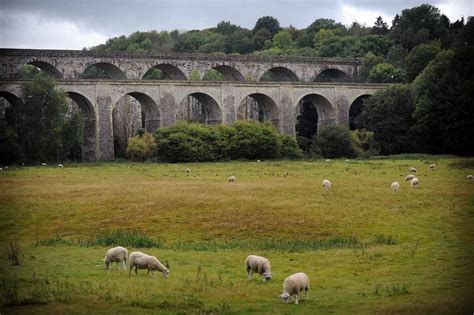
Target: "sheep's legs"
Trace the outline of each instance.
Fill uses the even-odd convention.
[[[127,268],[126,269],[126,264],[125,260],[122,261],[123,265],[123,269],[126,270]]]
[[[295,304],[299,304],[299,296],[297,293],[295,296]]]
[[[248,280],[251,280],[252,278],[253,271],[252,270],[248,270]]]
[[[305,289],[306,293],[306,300],[309,300],[309,296],[308,295],[309,291],[308,288]]]

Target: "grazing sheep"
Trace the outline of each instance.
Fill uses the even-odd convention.
[[[249,281],[252,277],[253,272],[256,272],[260,274],[263,278],[263,280],[267,281],[271,280],[272,277],[271,272],[271,265],[268,259],[265,258],[260,256],[253,255],[249,255],[245,260],[246,270],[248,274]]]
[[[420,181],[419,180],[419,179],[415,177],[415,179],[414,177],[411,181],[410,179],[410,187],[414,188],[418,188],[416,187],[418,186]]]
[[[156,270],[160,271],[165,279],[168,278],[169,271],[155,256],[151,256],[140,252],[132,252],[129,257],[129,276],[133,268],[135,268],[135,274],[138,276],[137,269],[148,269],[147,275],[151,271],[153,275]]]
[[[327,190],[329,190],[330,189],[332,185],[330,181],[328,179],[324,179],[322,182],[322,187]]]
[[[396,181],[392,183],[391,186],[391,190],[394,192],[398,192],[400,188],[400,186],[399,182]]]
[[[47,166],[47,164],[43,162],[41,165],[43,166]]]
[[[59,169],[60,168],[61,168],[65,167],[61,164],[58,164]]]
[[[411,174],[409,176],[408,174],[405,178],[405,181],[410,181],[415,178],[415,176]]]
[[[285,303],[291,302],[291,297],[295,294],[295,304],[299,304],[299,295],[301,291],[305,290],[306,296],[306,300],[308,300],[308,292],[310,288],[308,276],[304,272],[300,272],[291,275],[284,280],[283,285],[283,293],[278,297],[281,297]]]
[[[104,259],[105,265],[106,265],[106,269],[109,269],[109,265],[116,261],[118,267],[118,262],[122,262],[123,264],[124,269],[126,269],[126,264],[128,257],[128,251],[125,247],[118,246],[108,250]]]
[[[236,177],[232,175],[233,176],[229,176],[227,182],[235,182],[236,181]]]
[[[417,169],[414,167],[410,167],[409,170],[409,172],[413,173],[417,173]]]
[[[189,174],[191,170],[188,168],[185,170],[187,174]]]
[[[9,167],[8,166],[4,166],[4,169],[7,170],[8,170]]]
[[[467,175],[467,177],[465,177],[469,180],[472,180],[473,179],[473,175]]]
[[[436,170],[436,164],[430,164],[429,167],[430,170]]]
[[[3,168],[0,168],[0,171],[3,171]]]
[[[350,159],[346,159],[345,162],[350,162]]]
[[[331,160],[330,159],[326,159],[325,162],[331,162]]]

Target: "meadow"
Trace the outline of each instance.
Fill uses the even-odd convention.
[[[400,314],[472,314],[474,309],[474,181],[466,180],[466,175],[474,173],[474,159],[445,156],[414,155],[390,157],[384,159],[344,161],[277,161],[175,164],[128,163],[65,164],[64,169],[53,167],[12,167],[0,173],[0,314],[87,314],[91,313],[198,314],[328,314]],[[170,276],[165,280],[158,272],[154,278],[142,270],[136,276],[114,266],[107,272],[102,260],[108,247],[125,245],[130,251],[140,250],[155,256],[170,266]],[[278,297],[282,290],[282,282],[289,274],[305,271],[311,279],[310,300],[302,299],[299,305],[283,304]],[[252,280],[247,280],[244,261],[248,254],[265,255],[272,263],[273,279],[265,284],[257,274]],[[404,179],[410,166],[417,167],[421,185],[413,190]],[[334,186],[328,192],[322,189],[321,180],[329,178]],[[398,180],[402,186],[398,193],[390,192],[390,183]],[[13,265],[9,254],[18,253],[20,265]],[[236,175],[237,183],[227,183],[228,175]],[[427,166],[435,162],[438,168],[431,172]]]

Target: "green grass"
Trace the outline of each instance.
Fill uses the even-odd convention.
[[[190,164],[106,163],[65,165],[64,169],[49,167],[11,168],[0,175],[0,314],[100,313],[231,314],[255,313],[282,314],[368,313],[443,314],[473,313],[474,278],[474,182],[466,180],[466,175],[474,173],[473,159],[414,155],[373,160],[335,161],[297,161],[206,163]],[[102,260],[108,247],[124,245],[131,251],[140,250],[153,255],[170,266],[170,279],[148,276],[142,270],[137,277],[115,266],[108,272]],[[311,282],[310,300],[297,305],[285,305],[278,299],[284,278],[297,271],[307,272]],[[264,255],[272,261],[273,280],[265,284],[258,276],[249,282],[246,278],[244,259],[249,254]],[[20,266],[12,266],[6,254],[9,241],[17,241],[20,247]],[[403,180],[410,166],[417,167],[421,186],[412,190]],[[331,191],[323,191],[320,181],[329,178],[333,184]],[[401,184],[400,193],[390,192],[390,183],[396,180]],[[229,174],[237,177],[237,183],[226,183]],[[437,163],[437,171],[427,170],[430,163]]]

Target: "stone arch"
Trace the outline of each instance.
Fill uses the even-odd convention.
[[[82,131],[83,135],[83,143],[81,149],[81,161],[92,161],[96,160],[97,156],[97,117],[95,109],[91,102],[83,95],[76,92],[68,91],[65,92],[68,96],[80,109],[84,115],[84,127]]]
[[[22,102],[21,98],[18,96],[10,92],[4,91],[0,91],[0,113],[2,114],[1,118],[6,120],[7,124],[13,124],[15,107]],[[3,98],[4,100],[1,99]]]
[[[349,108],[349,126],[350,130],[354,130],[359,128],[358,127],[355,121],[356,119],[361,113],[363,109],[365,100],[371,97],[371,95],[369,94],[363,94],[354,99]]]
[[[112,115],[114,142],[114,151],[116,157],[124,157],[126,148],[128,143],[128,138],[136,135],[139,128],[143,128],[147,132],[152,133],[161,126],[161,114],[155,101],[145,93],[133,91],[122,95],[113,105]]]
[[[301,113],[305,106],[312,106],[316,109],[317,117],[317,126],[313,129],[315,129],[314,133],[317,133],[322,127],[330,125],[334,125],[336,122],[336,112],[334,108],[328,99],[321,95],[317,94],[307,94],[300,99],[297,103],[295,109],[295,122]],[[295,127],[295,131],[298,135],[298,130],[296,130],[296,122]]]
[[[27,64],[34,66],[38,68],[45,73],[57,79],[62,79],[63,77],[62,73],[54,66],[49,63],[44,61],[35,60],[27,63]]]
[[[295,82],[299,81],[299,79],[296,74],[287,68],[283,67],[274,67],[268,70],[261,76],[259,81],[267,81],[286,82]]]
[[[199,92],[189,94],[182,99],[178,106],[178,110],[176,116],[176,121],[182,120],[190,122],[196,122],[206,124],[218,124],[222,123],[222,113],[219,105],[215,99],[211,96],[207,94]]]
[[[162,74],[162,78],[159,80],[187,80],[187,78],[183,71],[182,71],[176,66],[169,64],[159,64],[154,66],[147,71],[143,77],[143,79],[148,79],[147,76],[149,76],[153,70],[158,69],[160,70]]]
[[[243,81],[244,79],[243,75],[238,70],[233,67],[226,65],[219,65],[212,68],[222,74],[224,82],[225,81]],[[204,80],[205,78],[207,76],[204,76]]]
[[[338,69],[330,68],[324,70],[319,73],[315,79],[315,82],[344,82],[349,80],[348,76],[345,72]]]
[[[254,120],[262,122],[270,121],[279,131],[280,123],[280,119],[279,114],[278,107],[275,101],[270,97],[264,94],[260,93],[255,93],[247,95],[243,98],[239,104],[237,114],[237,120]]]
[[[111,63],[105,62],[97,62],[99,63],[95,63],[88,65],[84,71],[80,76],[81,78],[96,79],[106,79],[119,80],[123,80],[127,79],[126,75],[124,73],[120,68],[116,66]],[[99,77],[90,77],[86,76],[88,69],[89,71],[92,67],[96,67],[100,72],[106,74],[107,77],[97,76]]]

